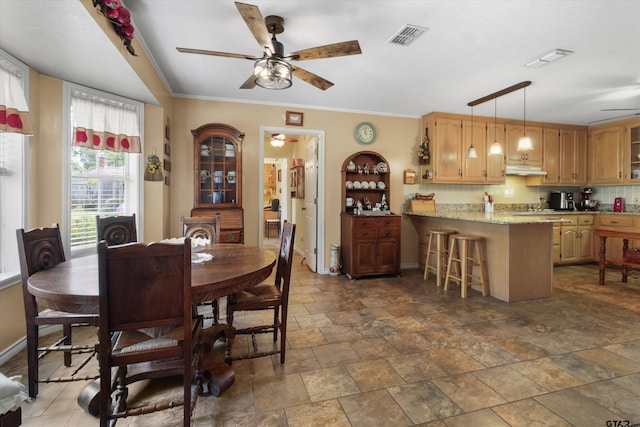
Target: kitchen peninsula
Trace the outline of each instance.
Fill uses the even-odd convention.
[[[549,297],[552,289],[553,271],[552,236],[553,223],[559,220],[529,215],[499,214],[486,214],[482,212],[451,212],[433,213],[405,212],[412,222],[419,236],[419,261],[424,264],[429,229],[446,229],[455,230],[459,233],[472,234],[484,237],[487,268],[490,296],[508,302],[530,300]]]

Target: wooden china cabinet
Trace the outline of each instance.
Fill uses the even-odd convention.
[[[401,216],[389,212],[390,200],[390,170],[387,162],[380,154],[370,151],[361,151],[347,158],[342,165],[341,238],[342,270],[350,279],[366,276],[388,274],[400,275],[400,263],[401,247],[400,232]],[[372,206],[372,210],[364,209],[360,215],[353,213],[359,200],[365,207]],[[382,204],[386,202],[387,210],[373,210],[377,204]]]
[[[210,123],[191,131],[194,137],[194,207],[191,212],[191,216],[202,216],[213,217],[220,213],[220,243],[244,243],[244,234],[242,200],[242,156],[241,145],[245,134],[229,125],[217,123]]]

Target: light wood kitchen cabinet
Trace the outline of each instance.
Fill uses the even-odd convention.
[[[355,215],[347,213],[341,213],[341,237],[342,271],[351,279],[373,275],[392,274],[401,275],[400,267],[401,245],[400,232],[401,216],[393,214],[387,215]]]
[[[518,143],[519,139],[525,134],[525,129],[523,125],[507,123],[506,128],[506,165],[513,165],[542,166],[543,150],[543,144],[542,127],[538,126],[526,126],[526,135],[532,140],[533,150],[521,152],[517,151]]]
[[[589,165],[589,174],[588,181],[590,185],[613,184],[620,184],[624,182],[623,174],[624,148],[624,126],[619,124],[618,125],[600,126],[592,129],[589,142],[589,153],[588,157]]]
[[[505,176],[504,171],[504,155],[489,155],[489,148],[494,139],[498,140],[497,136],[500,132],[504,133],[504,124],[497,124],[494,129],[494,123],[488,123],[483,120],[463,120],[462,127],[462,154],[463,158],[462,165],[462,181],[466,183],[504,183]],[[479,156],[474,159],[468,158],[466,155],[472,144],[476,150]],[[489,135],[492,139],[489,143]],[[503,137],[498,141],[504,141]]]
[[[547,175],[542,178],[543,184],[550,185],[559,184],[561,176],[560,152],[561,148],[560,135],[560,129],[556,128],[543,128],[543,170],[547,172]]]
[[[462,120],[453,118],[439,117],[431,116],[426,119],[426,127],[435,130],[430,133],[432,136],[431,145],[433,169],[433,183],[460,183],[462,180]]]
[[[587,170],[588,134],[586,129],[572,130],[574,129],[560,129],[559,168],[560,174],[559,183],[563,185],[587,185]]]
[[[220,213],[221,223],[221,233],[219,241],[223,243],[244,243],[243,211],[242,206],[242,156],[241,145],[245,134],[229,125],[217,123],[210,123],[191,131],[194,138],[194,207],[191,212],[191,216],[215,216]]]
[[[626,183],[633,184],[640,184],[640,123],[636,122],[627,125],[625,128],[625,142],[626,148],[625,152],[627,161],[625,163],[625,169],[623,174]]]
[[[560,264],[593,261],[593,215],[567,215],[561,224],[561,251]]]

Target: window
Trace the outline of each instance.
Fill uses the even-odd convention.
[[[28,137],[21,134],[0,132],[0,289],[5,285],[14,284],[20,272],[16,238],[16,229],[24,227],[26,215],[26,175],[27,171],[26,158]],[[0,73],[3,73],[0,82],[8,78],[16,79],[24,90],[26,99],[28,99],[28,67],[6,53],[0,49]]]
[[[68,84],[68,128],[69,142],[67,171],[68,175],[68,213],[66,217],[68,224],[63,230],[66,234],[65,239],[71,256],[82,255],[94,251],[96,246],[96,216],[130,215],[135,212],[139,222],[141,216],[141,154],[121,151],[113,151],[113,138],[107,135],[119,135],[120,129],[114,129],[113,116],[120,122],[126,122],[127,126],[133,124],[131,132],[137,136],[141,127],[142,104],[115,96]],[[79,139],[73,129],[87,128],[82,134],[88,145],[96,144],[101,137],[106,141],[96,149],[75,145],[71,142]],[[91,117],[87,121],[86,113],[89,109]],[[142,235],[139,223],[137,235]]]

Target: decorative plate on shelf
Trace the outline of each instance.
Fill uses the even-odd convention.
[[[382,181],[379,181],[377,185],[379,189],[383,190],[384,189],[386,188],[386,184]]]
[[[377,187],[377,183],[374,181],[370,181],[368,184],[368,188],[371,189],[376,189]]]
[[[378,172],[382,172],[384,173],[388,172],[388,167],[386,163],[382,162],[381,162],[376,166],[378,171]]]
[[[352,189],[353,187],[353,182],[351,181],[346,181],[346,183],[345,184],[347,189]]]
[[[361,188],[361,183],[358,181],[354,181],[353,184],[353,188],[356,189],[361,189],[362,187]]]

